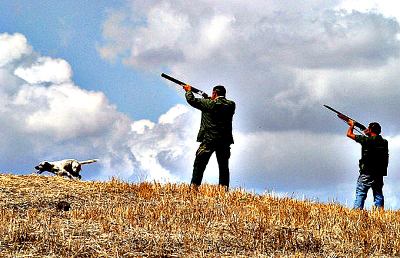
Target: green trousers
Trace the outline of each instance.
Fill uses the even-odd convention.
[[[219,184],[223,186],[229,187],[229,167],[230,149],[230,145],[223,144],[219,144],[201,143],[196,153],[196,156],[193,167],[193,173],[191,183],[192,184],[199,186],[201,183],[205,169],[207,165],[212,154],[215,152],[219,168]]]

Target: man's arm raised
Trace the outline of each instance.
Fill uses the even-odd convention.
[[[354,128],[354,121],[350,119],[347,122],[349,126],[348,130],[347,131],[347,137],[351,138],[351,139],[355,140],[356,136],[353,132]]]

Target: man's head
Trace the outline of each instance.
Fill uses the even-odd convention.
[[[381,132],[381,127],[379,123],[375,122],[371,122],[366,130],[364,131],[366,135],[371,136],[375,135],[379,135]]]
[[[226,95],[226,91],[225,87],[221,85],[218,85],[213,88],[213,89],[211,98],[214,99],[217,97],[221,96],[225,96]]]

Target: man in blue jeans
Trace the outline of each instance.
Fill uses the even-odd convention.
[[[374,199],[374,203],[377,208],[384,208],[384,198],[382,189],[384,184],[383,181],[383,177],[387,175],[387,169],[389,157],[388,150],[388,142],[380,136],[381,130],[381,126],[376,121],[369,124],[368,128],[363,131],[365,135],[356,135],[353,133],[354,127],[354,121],[349,119],[348,123],[350,127],[347,132],[347,136],[352,139],[361,144],[362,148],[362,153],[361,158],[359,161],[360,174],[357,181],[356,194],[356,198],[354,204],[354,209],[363,209],[368,190],[372,188]]]

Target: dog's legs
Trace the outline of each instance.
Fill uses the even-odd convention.
[[[63,175],[65,175],[70,179],[74,179],[72,175],[68,172],[67,172]]]
[[[66,176],[70,179],[75,179],[71,173],[66,170],[62,170],[62,175],[65,176]]]
[[[81,179],[81,175],[79,173],[81,170],[81,165],[78,161],[74,161],[72,164],[72,173],[69,173],[76,179]]]
[[[69,172],[64,169],[61,169],[55,173],[57,175],[62,177],[66,176],[70,178],[71,180],[71,174],[70,176]]]

